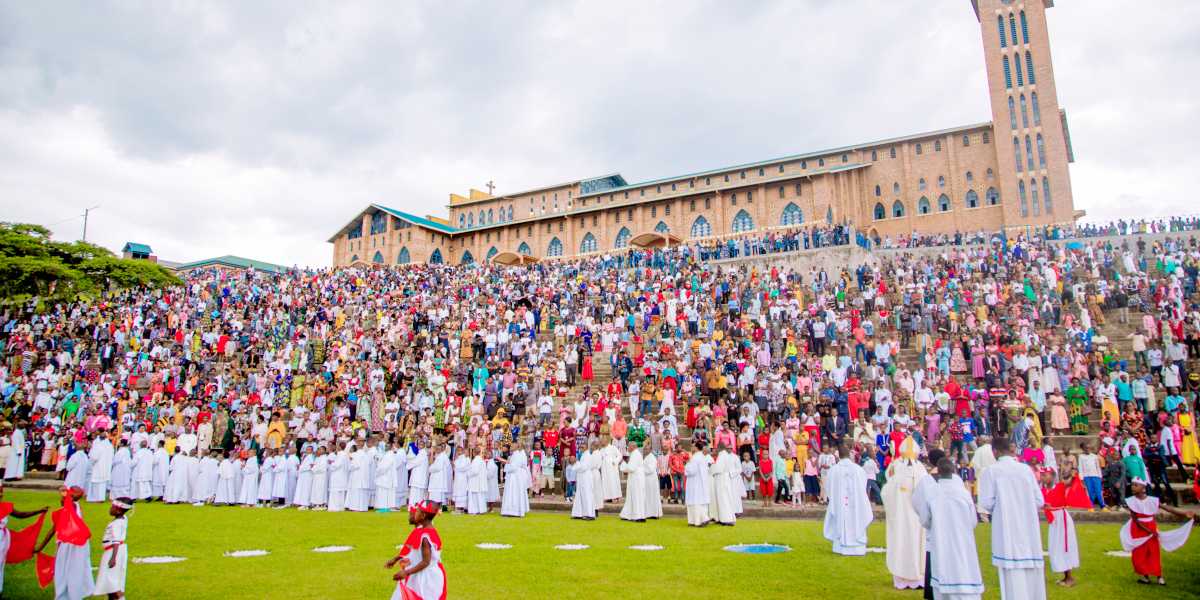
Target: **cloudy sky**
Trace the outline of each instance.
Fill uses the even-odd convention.
[[[495,181],[498,194],[617,171],[633,182],[989,120],[980,29],[968,0],[820,0],[387,1],[0,0],[0,220],[41,223],[66,240],[81,236],[83,209],[99,205],[89,221],[89,238],[116,251],[127,241],[146,242],[163,259],[185,261],[232,254],[290,265],[329,265],[328,237],[370,201],[424,215],[445,215],[448,196]],[[1048,13],[1060,103],[1068,112],[1076,161],[1071,170],[1076,203],[1091,219],[1200,213],[1194,182],[1200,159],[1187,141],[1199,138],[1200,2],[1147,2],[1136,7],[1114,0],[1059,0]]]

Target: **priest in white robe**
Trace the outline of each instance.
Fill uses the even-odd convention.
[[[455,509],[464,513],[467,511],[467,507],[469,494],[468,489],[468,482],[472,459],[464,451],[459,453],[453,462],[454,475],[453,488],[453,493],[452,493]]]
[[[132,497],[131,493],[132,487],[132,452],[128,445],[127,440],[121,439],[113,457],[109,485],[109,493],[112,498]]]
[[[622,493],[618,466],[622,460],[621,451],[617,448],[615,439],[610,444],[604,447],[601,452],[600,472],[602,489],[602,499],[607,502],[621,499]]]
[[[339,442],[337,451],[330,454],[328,470],[328,512],[340,512],[345,510],[349,481],[349,460],[343,443]]]
[[[712,485],[709,516],[711,520],[721,525],[732,526],[737,521],[733,511],[733,493],[729,471],[732,467],[729,454],[725,448],[724,442],[719,442],[716,446],[716,456],[712,458],[712,463],[709,468]]]
[[[131,479],[132,485],[130,498],[137,500],[150,500],[152,491],[151,482],[153,475],[154,459],[153,452],[142,445],[133,455],[131,466]]]
[[[64,484],[66,488],[76,487],[87,490],[90,480],[90,472],[91,464],[88,455],[86,441],[76,449],[67,461],[66,468],[66,478]]]
[[[314,510],[325,510],[329,502],[329,486],[330,478],[329,469],[331,455],[327,454],[326,448],[322,446],[317,449],[312,468],[313,475],[312,488],[310,502]]]
[[[220,480],[219,468],[221,463],[218,459],[219,451],[214,451],[198,461],[196,483],[190,488],[191,503],[207,502],[215,498]]]
[[[414,505],[418,504],[427,498],[427,488],[429,484],[429,475],[430,461],[423,440],[417,440],[417,453],[409,455],[405,465],[409,472],[409,484],[408,505]]]
[[[711,501],[711,490],[712,486],[708,458],[704,452],[704,442],[694,443],[694,451],[685,467],[685,502],[687,506],[688,526],[704,527],[710,522],[709,505]]]
[[[6,481],[19,480],[24,477],[26,466],[26,454],[28,450],[26,443],[25,432],[26,422],[23,420],[18,420],[14,429],[10,437],[10,450],[6,465],[4,477]]]
[[[238,490],[238,503],[247,506],[255,506],[258,502],[258,490],[259,468],[258,460],[254,450],[249,450],[250,453],[245,462],[240,469],[240,486]]]
[[[444,450],[444,444],[437,444],[434,450],[435,454],[433,462],[429,467],[429,477],[428,500],[444,506],[451,492],[451,479],[453,474],[453,467],[448,455]]]
[[[234,465],[233,461],[227,457],[218,464],[217,475],[218,476],[214,504],[221,505],[232,505],[238,501],[235,478],[239,476],[238,470]]]
[[[87,502],[102,502],[106,500],[107,491],[112,471],[115,449],[106,434],[102,432],[92,445],[88,452],[88,457],[90,464],[90,479],[87,488]]]
[[[642,465],[642,475],[645,481],[646,509],[646,519],[657,519],[663,516],[658,473],[657,474],[658,460],[647,447],[643,447],[644,458]]]
[[[365,465],[365,450],[357,449],[349,455],[348,476],[349,474],[346,501],[346,510],[363,513],[369,509],[369,492],[370,486],[366,480],[368,470]]]
[[[529,497],[529,490],[532,486],[532,473],[530,465],[531,462],[527,453],[524,449],[518,447],[510,457],[510,461],[515,462],[520,468],[521,479],[520,492],[516,497],[520,503],[522,512],[527,514],[530,510]]]
[[[505,480],[503,490],[503,497],[500,516],[517,517],[524,517],[527,511],[527,486],[525,482],[521,460],[524,453],[518,451],[512,453],[507,461],[501,460],[504,464]],[[526,499],[522,503],[522,497]]]
[[[397,508],[394,504],[396,499],[395,492],[395,480],[396,474],[394,453],[386,449],[378,455],[376,465],[374,482],[376,486],[375,505],[378,513],[390,513],[392,508]]]
[[[473,448],[473,454],[467,474],[467,490],[468,494],[467,509],[468,514],[484,514],[488,511],[487,498],[487,468],[481,448]]]
[[[164,498],[166,481],[169,474],[171,457],[166,451],[163,441],[158,441],[158,447],[153,450],[151,482],[151,498]]]
[[[624,506],[620,514],[620,519],[639,522],[644,522],[646,518],[645,478],[643,470],[643,458],[635,442],[628,442],[629,458],[620,464],[619,468],[621,472],[627,474],[627,482]]]
[[[405,446],[400,440],[393,443],[393,451],[395,467],[395,482],[393,507],[399,509],[403,508],[407,505],[408,493],[408,473],[407,462],[408,458]]]
[[[867,528],[873,519],[873,512],[867,492],[867,479],[865,470],[850,459],[850,450],[845,446],[839,446],[840,461],[828,470],[826,477],[826,487],[829,499],[825,515],[823,531],[824,537],[833,543],[833,553],[849,556],[865,556],[867,545]]]
[[[731,466],[730,473],[734,510],[734,515],[742,515],[744,512],[744,507],[743,500],[747,497],[747,493],[743,471],[743,465],[738,454],[735,449],[730,449],[730,461]],[[797,465],[797,468],[802,468],[802,465]],[[800,493],[793,490],[793,494]]]
[[[293,504],[300,508],[298,510],[308,510],[311,505],[313,476],[312,469],[315,459],[313,449],[310,445],[306,445],[297,472],[297,478],[295,492],[293,499]]]
[[[485,466],[487,482],[486,501],[488,505],[489,513],[491,509],[491,504],[502,501],[502,496],[499,485],[499,467],[490,450],[485,450],[484,455]]]
[[[1011,442],[1006,438],[996,437],[991,444],[998,461],[986,470],[979,480],[979,506],[992,515],[992,564],[998,568],[1002,600],[1045,600],[1046,596],[1039,511],[1044,505],[1044,498],[1031,468],[1015,459]]]
[[[591,520],[595,519],[598,506],[596,502],[597,495],[594,489],[595,480],[592,476],[593,472],[597,471],[600,458],[598,442],[593,441],[589,449],[583,453],[573,467],[577,475],[577,487],[572,509],[572,518]]]
[[[927,469],[917,458],[916,449],[909,445],[889,466],[887,473],[887,482],[881,491],[886,514],[886,560],[888,569],[893,575],[893,585],[898,589],[920,588],[924,586],[925,548],[925,532],[912,503],[912,496],[918,482],[928,475]],[[910,444],[912,438],[908,438],[902,446]]]
[[[922,526],[929,531],[930,581],[935,600],[980,600],[984,587],[974,535],[978,520],[973,500],[955,473],[955,466],[952,459],[943,456],[938,462],[938,477],[935,485],[923,485],[921,494],[915,498],[914,507]]]
[[[190,491],[188,487],[187,455],[181,452],[171,458],[168,465],[169,470],[164,491],[163,502],[170,504],[188,502],[190,498]]]
[[[263,450],[263,454],[259,470],[258,492],[257,496],[260,506],[266,506],[271,505],[274,482],[274,471],[277,459],[274,453],[278,451],[268,448]]]

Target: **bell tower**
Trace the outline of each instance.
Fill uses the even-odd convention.
[[[1074,220],[1074,207],[1068,166],[1073,160],[1066,115],[1058,105],[1045,10],[1054,6],[1053,0],[971,0],[981,27],[992,110],[998,169],[996,180],[1000,189],[1005,225],[1041,225]]]

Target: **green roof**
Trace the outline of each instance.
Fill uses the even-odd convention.
[[[187,270],[219,265],[228,266],[246,269],[251,268],[258,270],[275,272],[289,270],[287,267],[266,262],[229,255],[181,264],[176,270]]]
[[[122,251],[123,253],[127,252],[134,253],[146,254],[148,255],[152,253],[151,249],[148,245],[137,243],[127,242]]]
[[[412,224],[445,233],[452,234],[460,232],[457,228],[404,212],[372,203],[365,208],[327,240],[328,243],[333,243],[339,238],[361,224],[364,215],[377,211],[381,211],[406,221]]]

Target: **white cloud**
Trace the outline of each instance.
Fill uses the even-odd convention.
[[[796,2],[667,1],[454,3],[177,1],[76,4],[69,13],[52,3],[0,2],[0,219],[54,223],[99,203],[88,236],[116,250],[127,240],[148,243],[165,259],[181,261],[231,253],[284,264],[327,265],[330,259],[329,235],[371,201],[420,214],[443,214],[448,195],[496,181],[500,193],[615,171],[637,181],[989,120],[979,27],[968,0]],[[1076,160],[1071,170],[1076,204],[1097,218],[1200,213],[1188,186],[1199,161],[1187,146],[1197,133],[1197,3],[1129,5],[1115,0],[1067,0],[1048,10],[1060,104],[1068,110]],[[80,222],[55,226],[60,237],[78,237]],[[1121,194],[1165,200],[1132,207]]]

